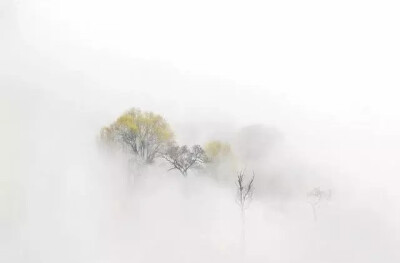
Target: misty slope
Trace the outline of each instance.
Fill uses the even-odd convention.
[[[126,189],[122,163],[109,160],[106,165],[97,152],[95,140],[99,128],[113,116],[112,109],[107,113],[108,105],[101,110],[107,114],[103,117],[98,110],[102,95],[83,92],[81,97],[64,87],[91,86],[95,81],[86,81],[83,73],[78,77],[69,71],[49,65],[42,60],[42,67],[33,67],[15,78],[2,78],[2,84],[12,89],[3,90],[2,118],[12,124],[5,131],[5,145],[16,152],[12,155],[2,149],[2,159],[25,164],[2,166],[2,173],[6,175],[7,189],[6,200],[14,200],[11,206],[6,204],[6,239],[2,240],[5,258],[9,262],[37,262],[69,261],[88,262],[102,260],[106,262],[129,262],[133,259],[144,262],[156,262],[163,258],[169,258],[175,262],[201,261],[220,262],[226,261],[234,262],[237,249],[237,211],[231,190],[195,178],[183,182],[173,175],[163,176],[163,172],[154,170],[144,182],[140,192],[132,195]],[[276,262],[322,262],[374,262],[386,258],[389,262],[399,256],[395,249],[398,239],[393,221],[385,219],[396,210],[372,210],[381,205],[381,201],[372,196],[376,203],[366,202],[369,198],[355,196],[346,191],[354,188],[352,184],[343,188],[341,184],[336,184],[334,200],[320,208],[320,221],[316,225],[312,222],[310,208],[301,198],[283,201],[279,198],[257,198],[248,213],[248,260],[252,262],[263,262],[266,258]],[[313,156],[303,156],[304,164],[303,172],[312,171]],[[301,163],[301,158],[288,163],[285,159],[287,171],[274,171],[282,174],[302,173],[287,167],[295,163]],[[260,184],[256,186],[258,191],[274,191],[267,179],[265,188]],[[267,163],[250,162],[255,169],[263,169]],[[54,92],[42,86],[52,87],[59,82],[63,83]],[[89,97],[97,106],[84,106]],[[330,169],[329,160],[321,164],[324,170]],[[271,155],[270,160],[284,162]],[[104,92],[118,98],[118,93]],[[191,194],[187,194],[186,187],[192,187]],[[40,77],[46,75],[52,75],[50,79]],[[279,164],[275,169],[284,169]],[[341,182],[337,177],[335,183]]]
[[[100,128],[109,123],[126,109],[135,106],[163,114],[176,129],[179,140],[185,143],[198,143],[210,138],[233,139],[241,128],[258,123],[276,129],[283,138],[261,157],[247,159],[245,165],[257,174],[255,197],[247,213],[247,262],[400,262],[400,255],[397,247],[400,242],[400,198],[398,188],[400,141],[398,136],[400,129],[396,91],[398,66],[388,63],[398,57],[396,34],[386,34],[398,23],[390,23],[397,8],[382,13],[383,8],[373,9],[385,18],[380,26],[372,27],[370,22],[357,31],[369,12],[361,12],[359,19],[353,19],[348,10],[359,10],[353,1],[350,9],[342,8],[340,0],[332,10],[341,10],[343,19],[339,24],[323,20],[330,30],[314,34],[321,25],[308,18],[292,28],[290,21],[297,23],[302,16],[297,10],[307,10],[312,1],[298,9],[272,5],[267,16],[260,7],[248,26],[266,24],[257,22],[262,17],[272,19],[268,30],[277,41],[251,41],[261,37],[256,27],[232,28],[226,39],[235,40],[239,32],[245,32],[250,40],[233,45],[225,51],[227,41],[219,32],[225,26],[217,23],[214,34],[219,41],[202,39],[196,35],[207,36],[207,30],[189,32],[191,37],[181,42],[179,27],[179,18],[158,28],[158,23],[150,24],[154,39],[135,24],[118,21],[103,30],[94,21],[102,21],[102,10],[112,9],[115,18],[125,2],[111,7],[103,0],[91,16],[92,3],[73,1],[40,2],[32,0],[21,6],[5,0],[0,6],[0,173],[1,177],[0,222],[0,262],[239,262],[239,212],[234,199],[234,185],[223,185],[207,177],[181,178],[158,167],[149,168],[132,187],[129,182],[124,158],[109,158],[99,153],[96,140]],[[316,185],[333,189],[333,198],[318,208],[318,222],[313,222],[311,208],[305,199],[305,192]],[[148,14],[153,1],[134,11],[146,10],[138,19]],[[217,11],[207,23],[209,28],[220,19]],[[225,10],[224,2],[218,2],[218,9],[205,5],[204,10]],[[139,34],[142,38],[134,48],[128,47]],[[323,12],[311,12],[308,17],[323,16]],[[193,25],[193,20],[185,13],[189,22],[182,27]],[[104,32],[112,32],[122,39],[111,37]],[[170,14],[161,10],[156,13],[163,17]],[[376,42],[367,40],[374,36],[380,36]],[[224,73],[224,77],[203,73]],[[344,45],[348,39],[354,39],[350,46]],[[126,25],[134,25],[130,35]],[[175,1],[167,10],[180,5]],[[169,27],[171,34],[160,34]],[[277,28],[291,16],[295,18]],[[229,21],[236,21],[236,15],[231,15]],[[281,32],[291,32],[286,38]],[[371,57],[363,55],[373,50]],[[180,52],[182,46],[191,47]],[[316,46],[320,52],[311,52]],[[144,21],[154,19],[154,14]]]

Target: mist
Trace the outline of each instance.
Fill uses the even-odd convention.
[[[400,195],[398,190],[400,169],[400,107],[398,103],[399,71],[399,5],[394,1],[337,1],[333,3],[282,1],[252,1],[248,3],[225,1],[204,1],[200,3],[179,1],[77,1],[2,0],[0,7],[0,262],[342,262],[400,262]],[[178,144],[203,144],[210,140],[220,140],[230,143],[238,161],[219,168],[218,175],[190,172],[186,178],[175,171],[169,171],[163,161],[137,171],[130,169],[128,155],[104,153],[99,146],[99,131],[133,106],[160,114],[172,125]],[[243,258],[240,240],[241,215],[236,200],[236,173],[239,169],[255,175],[253,199],[246,210],[246,250]],[[306,194],[314,188],[330,191],[331,197],[318,203],[316,221]]]

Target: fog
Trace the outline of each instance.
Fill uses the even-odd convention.
[[[118,1],[1,0],[0,8],[0,262],[344,262],[400,262],[400,195],[398,190],[400,169],[400,107],[398,103],[399,71],[399,4],[394,1],[337,1],[330,3],[315,1],[201,1]],[[99,146],[99,131],[132,106],[161,114],[171,125],[180,144],[201,144],[214,139],[230,142],[239,160],[237,167],[255,175],[253,200],[246,211],[246,249],[243,257],[240,239],[240,210],[235,201],[235,173],[221,172],[217,178],[192,172],[185,178],[173,171],[167,171],[163,162],[137,171],[129,170],[127,156],[105,154]],[[320,202],[317,209],[318,217],[315,221],[306,194],[315,187],[331,191],[331,198]]]

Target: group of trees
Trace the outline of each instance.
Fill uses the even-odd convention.
[[[172,170],[176,170],[186,177],[191,169],[195,169],[208,168],[209,171],[217,173],[215,169],[223,162],[234,163],[235,157],[229,144],[219,141],[211,141],[205,144],[204,148],[199,145],[187,146],[189,145],[180,145],[176,142],[174,134],[170,126],[162,116],[151,112],[143,111],[136,108],[132,108],[124,113],[108,126],[101,129],[100,136],[101,142],[112,149],[122,150],[130,155],[133,162],[140,165],[151,165],[157,160],[163,161],[168,167],[168,171]],[[243,152],[242,154],[243,158],[259,158],[264,155],[266,146],[270,146],[269,141],[262,136],[269,132],[268,136],[276,137],[276,135],[265,130],[265,128],[256,126],[250,126],[242,131],[242,138],[253,138],[253,140],[238,141],[242,146]],[[252,177],[247,178],[244,169],[236,173],[236,184],[237,196],[236,200],[240,208],[242,223],[242,248],[244,256],[245,244],[245,211],[252,199],[254,190],[254,182],[255,176],[253,171]],[[317,217],[316,209],[322,199],[328,199],[331,193],[323,191],[318,188],[315,188],[307,194],[309,202],[313,210],[313,214],[315,221]]]
[[[215,168],[226,160],[232,161],[233,154],[229,144],[219,141],[211,141],[205,144],[204,149],[199,145],[190,146],[177,144],[173,133],[170,126],[162,116],[149,112],[144,112],[136,108],[132,108],[123,114],[115,121],[112,124],[101,129],[100,137],[102,143],[112,148],[122,149],[132,156],[133,161],[142,165],[149,165],[155,162],[157,159],[164,160],[169,167],[169,170],[176,170],[186,177],[190,169],[201,168],[208,167],[210,171],[216,171]],[[236,176],[237,202],[240,208],[241,216],[241,240],[242,254],[243,260],[245,253],[245,210],[248,206],[252,198],[254,189],[253,185],[254,179],[254,175],[246,182],[244,171],[239,171]]]
[[[271,148],[271,143],[276,140],[277,136],[273,129],[258,125],[249,126],[243,129],[238,133],[238,137],[234,144],[241,150],[234,153],[229,143],[216,140],[207,142],[203,145],[179,145],[175,139],[174,133],[167,121],[160,115],[152,112],[142,111],[137,108],[132,108],[124,113],[109,125],[101,129],[100,137],[102,142],[109,147],[116,149],[121,149],[130,155],[132,162],[136,165],[148,165],[152,164],[156,161],[161,161],[168,165],[170,170],[178,170],[183,176],[187,176],[191,169],[206,168],[219,179],[223,176],[226,180],[225,173],[229,170],[230,175],[240,168],[239,160],[249,163],[253,160],[258,160],[265,157],[266,151]]]
[[[162,116],[149,112],[144,112],[136,108],[132,108],[123,114],[115,121],[112,124],[101,129],[100,136],[102,143],[112,148],[121,149],[131,155],[133,161],[143,165],[149,165],[153,163],[158,159],[164,160],[169,166],[169,170],[176,170],[186,177],[190,169],[201,168],[208,166],[211,170],[226,160],[232,160],[232,151],[229,144],[219,141],[211,141],[205,144],[204,150],[200,145],[189,146],[176,144],[174,133],[173,133],[170,126]],[[246,183],[244,170],[237,173],[236,185],[237,187],[237,202],[240,208],[242,223],[242,251],[244,256],[245,240],[245,210],[252,198],[253,192],[254,172],[251,179]]]
[[[110,148],[122,150],[128,153],[131,157],[132,162],[141,165],[151,165],[157,160],[163,161],[169,168],[167,170],[176,170],[186,177],[191,169],[195,169],[208,168],[209,172],[217,174],[216,168],[225,162],[230,164],[235,163],[235,156],[229,144],[221,141],[210,141],[203,146],[197,145],[190,146],[186,145],[180,145],[176,142],[174,133],[168,123],[161,115],[146,111],[142,111],[136,108],[132,108],[124,113],[108,126],[101,128],[100,137],[102,143]],[[242,157],[247,158],[253,155],[258,158],[264,155],[267,147],[271,145],[267,137],[277,138],[276,133],[272,132],[264,127],[254,125],[242,130],[241,139],[238,143],[242,145],[241,149],[243,149]],[[253,189],[254,173],[247,183],[245,181],[245,175],[244,170],[236,173],[237,199],[244,219],[244,212],[252,197]],[[307,194],[309,203],[312,207],[314,219],[317,218],[316,210],[322,199],[329,199],[330,195],[330,191],[323,191],[318,188],[315,188]],[[232,173],[234,169],[230,169],[230,173]]]
[[[204,165],[219,162],[232,153],[229,144],[217,141],[212,141],[206,144],[204,149],[199,145],[187,146],[189,145],[178,145],[173,132],[170,126],[162,116],[154,113],[140,110],[141,109],[132,108],[124,113],[115,121],[112,124],[101,129],[100,136],[102,143],[112,148],[122,149],[133,157],[133,161],[143,165],[148,165],[153,163],[158,159],[164,160],[170,166],[169,170],[178,170],[183,176],[187,176],[189,170],[203,167]]]

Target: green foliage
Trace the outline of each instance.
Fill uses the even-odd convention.
[[[146,163],[151,163],[160,153],[165,151],[168,147],[174,143],[174,135],[169,125],[163,117],[157,114],[150,112],[143,112],[137,108],[133,108],[123,114],[113,123],[109,126],[102,128],[100,135],[101,140],[109,145],[118,145],[129,151],[136,156],[142,161]]]

